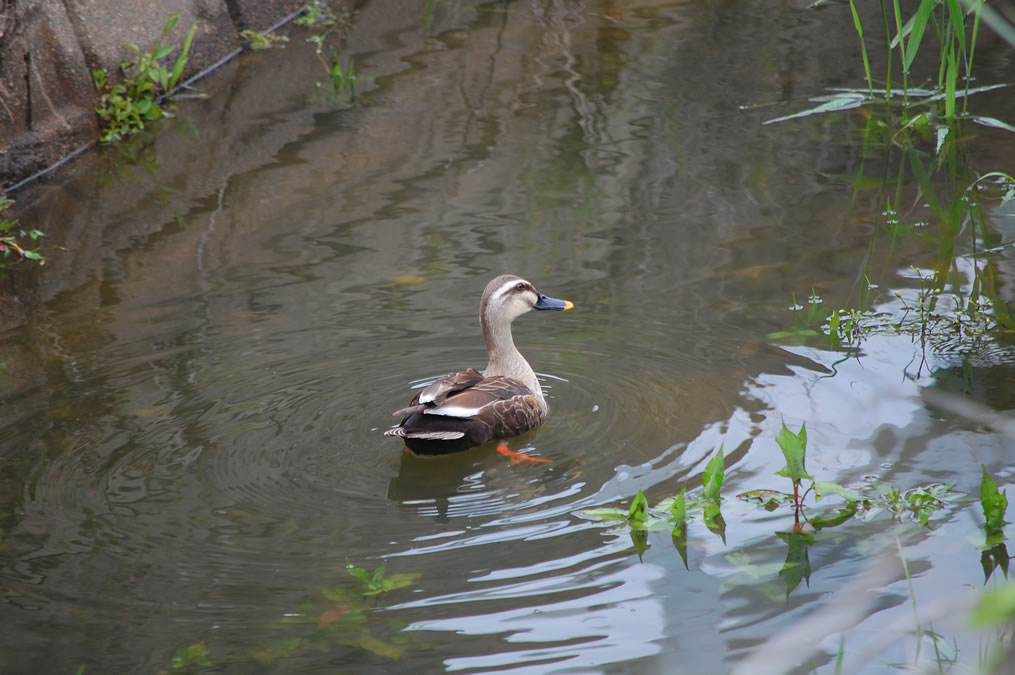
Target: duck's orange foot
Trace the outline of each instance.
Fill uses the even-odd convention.
[[[530,463],[549,463],[552,461],[544,458],[534,457],[524,453],[518,453],[511,450],[509,448],[506,444],[498,444],[496,448],[497,452],[509,458],[513,464]]]

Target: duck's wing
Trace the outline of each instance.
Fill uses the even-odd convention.
[[[464,371],[449,374],[437,380],[423,389],[415,396],[407,407],[394,412],[392,416],[403,416],[413,413],[421,413],[428,409],[442,405],[448,397],[458,392],[468,389],[483,380],[483,376],[474,369],[470,368]]]
[[[399,426],[384,433],[388,435],[399,436],[404,438],[445,441],[468,438],[468,446],[479,445],[493,438],[507,438],[536,427],[544,420],[546,409],[542,399],[518,381],[502,376],[482,378],[472,384],[449,393],[440,405],[419,402],[426,390],[420,393],[410,406],[398,412],[406,414]],[[459,379],[458,384],[474,377]]]
[[[485,417],[488,412],[505,403],[512,405],[524,404],[527,398],[535,398],[534,394],[525,385],[504,375],[487,378],[483,378],[469,386],[453,393],[446,398],[442,404],[427,407],[422,411],[428,415],[437,415],[455,417]]]

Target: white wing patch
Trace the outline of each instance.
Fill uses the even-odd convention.
[[[439,415],[463,418],[469,418],[478,414],[485,406],[469,408],[452,405],[445,405],[438,407],[424,410],[425,414]]]

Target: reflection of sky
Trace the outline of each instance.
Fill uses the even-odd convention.
[[[578,573],[508,584],[494,589],[485,588],[439,596],[390,608],[394,609],[452,603],[466,608],[471,601],[485,603],[497,598],[525,598],[528,606],[496,612],[413,622],[408,630],[452,631],[464,635],[504,635],[507,642],[524,648],[476,656],[450,657],[444,661],[449,671],[497,668],[499,672],[522,673],[543,673],[551,669],[575,669],[637,659],[658,653],[667,628],[662,606],[652,585],[666,575],[663,567],[650,564],[601,563]],[[618,537],[610,544],[584,557],[594,558],[621,553],[629,544]],[[585,590],[590,592],[580,597],[554,601],[555,595]],[[604,566],[612,570],[600,572]]]
[[[872,336],[864,342],[859,358],[805,346],[785,347],[791,374],[761,373],[744,385],[744,397],[762,402],[767,412],[760,415],[737,410],[722,424],[706,427],[694,441],[669,448],[652,461],[634,466],[618,465],[614,476],[588,497],[572,483],[559,493],[541,494],[515,512],[436,536],[415,539],[412,547],[391,557],[445,554],[454,548],[489,559],[490,546],[513,541],[540,548],[539,540],[557,542],[542,549],[542,559],[500,566],[472,577],[450,592],[393,606],[391,610],[435,610],[440,616],[413,621],[408,630],[448,632],[463,636],[462,649],[444,657],[448,671],[547,672],[604,672],[612,664],[640,660],[633,672],[726,672],[770,637],[793,631],[859,572],[875,552],[872,536],[888,533],[893,575],[866,594],[869,605],[842,631],[817,638],[807,645],[821,650],[813,662],[820,668],[845,643],[847,654],[875,672],[891,663],[914,663],[913,603],[935,610],[934,624],[971,654],[978,648],[958,618],[941,615],[939,599],[973,593],[983,582],[978,549],[979,525],[975,502],[948,506],[927,529],[912,521],[895,522],[884,512],[873,522],[854,521],[818,534],[809,552],[812,575],[788,595],[780,572],[787,550],[774,532],[791,529],[793,516],[786,508],[767,513],[732,497],[743,490],[786,487],[774,473],[785,464],[774,438],[783,422],[796,432],[804,421],[808,431],[807,469],[817,478],[864,489],[868,475],[903,489],[938,482],[957,481],[956,490],[976,496],[981,461],[995,470],[1005,461],[1005,441],[997,436],[961,427],[925,405],[920,390],[937,384],[924,365],[919,380],[921,346],[905,336]],[[704,464],[721,443],[727,458],[723,511],[727,521],[726,542],[691,518],[688,541],[688,570],[672,546],[668,530],[650,532],[643,562],[632,552],[627,531],[572,516],[576,510],[595,505],[624,503],[639,489],[648,491],[653,504],[674,485],[674,477],[687,478],[689,491],[696,494]],[[568,536],[599,529],[601,545],[583,549],[565,541]],[[492,515],[463,496],[459,516]],[[894,550],[896,537],[908,563],[913,595]],[[832,496],[812,507],[816,510],[838,503]]]

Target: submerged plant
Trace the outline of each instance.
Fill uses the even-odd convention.
[[[159,38],[150,52],[142,52],[138,46],[131,43],[125,46],[135,54],[134,60],[125,60],[120,64],[124,78],[121,83],[111,84],[104,69],[93,69],[92,76],[99,98],[96,111],[103,123],[102,142],[110,142],[137,133],[144,129],[146,123],[168,116],[169,110],[160,101],[177,87],[188,59],[191,43],[197,28],[196,24],[190,28],[175,62],[170,69],[163,62],[176,48],[161,44],[179,20],[179,14],[172,14],[167,21]]]
[[[382,594],[410,587],[416,583],[421,573],[399,573],[388,575],[384,564],[372,569],[358,567],[347,561],[346,570],[355,583],[344,582],[331,587],[322,588],[319,595],[303,603],[296,609],[285,614],[275,629],[285,632],[285,637],[269,641],[259,640],[256,645],[243,648],[238,652],[226,653],[220,648],[215,649],[216,657],[212,659],[212,650],[205,640],[177,649],[172,661],[172,669],[190,671],[200,668],[221,668],[246,661],[256,661],[265,664],[296,657],[309,652],[334,649],[338,646],[356,649],[390,660],[400,659],[405,653],[411,637],[403,633],[404,622],[385,618],[373,611],[377,608],[377,597]]]

